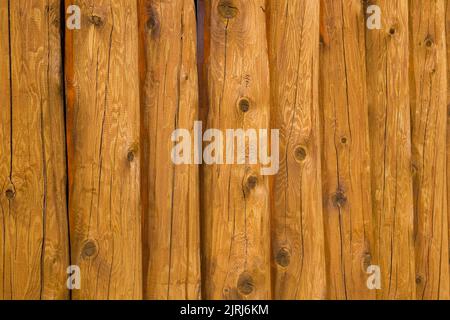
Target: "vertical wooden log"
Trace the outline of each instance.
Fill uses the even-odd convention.
[[[268,176],[261,176],[260,165],[213,165],[204,165],[204,184],[205,188],[203,217],[204,297],[208,299],[267,299],[271,298],[270,287],[270,242],[269,219],[269,189]],[[269,129],[269,67],[267,50],[265,0],[213,0],[205,2],[209,7],[211,17],[209,46],[208,85],[209,111],[207,127],[220,130],[225,138],[225,129]],[[216,157],[226,154],[221,150],[217,150]]]
[[[68,291],[66,285],[66,269],[69,264],[66,189],[64,114],[62,83],[62,66],[60,12],[60,1],[11,1],[1,0],[0,5],[0,95],[3,99],[0,114],[0,184],[1,188],[0,201],[1,212],[0,241],[1,262],[0,267],[0,299],[68,299]]]
[[[207,76],[209,56],[210,22],[210,7],[209,0],[197,0],[197,30],[198,40],[197,45],[198,69],[199,79],[198,77],[199,87],[199,120],[206,124],[208,113],[208,83]],[[200,175],[202,175],[202,168],[200,168]],[[202,183],[202,179],[200,179],[200,183]]]
[[[146,60],[146,68],[142,84],[143,95],[142,108],[144,135],[144,162],[149,171],[143,177],[146,181],[143,185],[147,186],[144,196],[147,204],[144,209],[144,297],[150,299],[200,299],[200,230],[198,188],[198,166],[194,164],[194,151],[183,150],[190,155],[191,163],[176,165],[171,158],[173,148],[180,141],[172,141],[171,135],[176,130],[188,130],[191,136],[191,145],[194,145],[194,124],[198,116],[198,93],[196,47],[196,24],[194,0],[171,1],[139,0],[141,41],[144,46],[142,59]]]
[[[381,29],[366,29],[367,86],[370,118],[372,193],[376,250],[376,260],[381,269],[381,291],[377,291],[380,299],[415,299],[415,278],[413,229],[414,215],[411,167],[411,129],[408,76],[409,54],[408,0],[373,0],[368,5],[377,5],[381,10],[382,24]]]
[[[447,77],[446,68],[445,11],[444,0],[410,0],[411,36],[411,79],[412,137],[413,165],[415,170],[414,181],[415,226],[417,289],[417,299],[449,299],[449,267],[446,174]]]
[[[450,197],[450,1],[446,0],[445,4],[446,6],[446,36],[447,58],[447,144],[446,142],[447,158],[446,166],[447,172],[447,216],[449,229],[448,234],[449,232],[449,258],[450,256],[450,203],[449,205]],[[449,259],[449,266],[450,264],[450,257]],[[450,276],[449,279],[450,282]]]
[[[5,193],[5,186],[11,185],[10,177],[11,169],[11,97],[10,74],[10,50],[9,27],[9,0],[1,0],[0,4],[0,95],[3,101],[0,112],[0,193],[0,206],[1,212],[0,221],[0,281],[0,300],[12,299],[12,284],[4,282],[5,276],[8,271],[6,263],[6,253],[11,251],[6,246],[6,239],[8,235],[6,233],[6,223],[9,213],[9,201]]]
[[[318,299],[326,297],[326,279],[322,205],[320,136],[318,83],[319,75],[319,12],[320,2],[313,0],[298,1],[282,0],[271,0],[270,5],[270,60],[272,101],[271,118],[272,128],[280,128],[280,170],[274,181],[272,191],[272,247],[274,283],[274,299]]]
[[[321,33],[321,55],[320,74],[321,94],[320,99],[322,115],[323,159],[323,185],[325,232],[327,256],[328,288],[329,299],[373,299],[376,294],[367,287],[367,268],[372,264],[373,246],[372,242],[369,139],[368,112],[366,94],[365,59],[365,20],[361,1],[353,0],[340,0],[332,1],[322,0],[321,5],[322,18]]]
[[[81,268],[81,289],[73,292],[74,299],[140,299],[142,295],[141,211],[140,200],[140,159],[139,112],[138,35],[137,1],[123,0],[101,1],[77,0],[67,1],[66,5],[75,4],[81,8],[82,16],[81,30],[68,30],[66,47],[67,107],[68,129],[69,179],[70,197],[69,201],[72,263]]]

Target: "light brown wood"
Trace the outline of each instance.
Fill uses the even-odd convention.
[[[62,61],[60,35],[60,2],[55,0],[47,2],[39,1],[12,1],[0,0],[0,93],[2,100],[0,115],[0,184],[1,188],[0,201],[1,212],[0,245],[0,299],[68,299],[68,291],[66,287],[66,269],[69,265],[68,250],[68,236],[66,198],[66,179],[63,94],[62,87]]]
[[[415,299],[415,273],[413,227],[414,215],[411,164],[411,129],[408,76],[409,62],[408,0],[377,0],[370,3],[380,7],[382,14],[382,29],[366,29],[367,85],[368,91],[371,152],[372,198],[376,247],[376,260],[381,269],[381,291],[376,291],[380,299]]]
[[[9,0],[0,0],[0,90],[0,94],[3,100],[3,104],[0,111],[0,141],[3,141],[0,144],[0,202],[1,217],[0,224],[0,233],[1,237],[0,242],[0,300],[12,299],[12,288],[11,283],[6,283],[3,276],[7,273],[6,264],[6,253],[11,251],[6,246],[6,223],[9,213],[9,201],[6,197],[5,190],[5,186],[10,186],[11,160],[11,97],[10,74],[10,51],[9,28]]]
[[[447,166],[446,164],[447,172],[447,186],[446,184],[447,192],[447,216],[449,228],[448,235],[449,233],[449,256],[450,254],[450,202],[449,204],[450,198],[450,63],[449,65],[450,59],[450,2],[447,0],[445,1],[446,9],[446,36],[447,58],[447,142],[446,146],[447,154]],[[449,263],[450,265],[450,258]],[[450,276],[449,279],[450,282]]]
[[[81,30],[68,30],[66,48],[66,74],[68,98],[67,102],[69,181],[70,195],[69,200],[72,262],[81,268],[81,289],[73,292],[73,299],[142,299],[142,269],[140,181],[140,111],[138,61],[138,32],[137,1],[124,0],[100,1],[77,0],[67,1],[66,5],[75,4],[81,8],[82,14]]]
[[[450,66],[450,0],[198,0],[197,20],[193,0],[0,0],[0,299],[244,299],[450,299]],[[228,161],[227,129],[241,129],[250,143],[249,129],[279,129],[280,150],[269,144],[270,153],[280,152],[280,169],[274,176],[262,176],[263,164],[220,164],[175,164],[171,152],[185,140],[171,137],[177,128],[191,134],[191,146],[195,147],[195,120],[202,121],[202,131],[217,129],[223,135],[225,148],[215,153]],[[81,8],[81,30],[64,29],[64,9],[73,4]],[[69,292],[67,285],[69,264],[81,267],[81,289]],[[369,29],[367,8],[373,4],[381,8],[381,29]],[[381,290],[369,290],[376,274],[367,274],[369,266],[381,268]],[[246,161],[264,145],[245,147]],[[195,149],[182,151],[194,161]]]
[[[270,273],[269,186],[268,176],[260,176],[260,165],[204,165],[203,220],[202,247],[204,257],[203,284],[204,299],[267,299],[271,298]],[[209,111],[207,127],[221,130],[224,134],[226,129],[269,129],[269,105],[270,101],[269,78],[269,67],[267,50],[265,0],[214,0],[204,2],[209,7],[210,17],[208,53],[208,89]],[[248,100],[248,111],[243,113],[238,103],[243,99]]]
[[[417,299],[449,299],[449,263],[448,240],[448,223],[446,177],[447,83],[447,75],[446,68],[447,64],[445,30],[445,5],[444,0],[410,0],[411,47],[411,64],[410,73],[411,77],[412,141],[414,176],[415,234]]]
[[[189,130],[194,144],[194,124],[198,116],[198,92],[197,77],[195,8],[192,0],[171,1],[141,0],[139,4],[141,23],[140,33],[144,48],[141,59],[145,59],[146,69],[142,84],[143,98],[141,111],[144,135],[143,165],[148,167],[148,172],[144,173],[142,179],[147,180],[142,184],[147,186],[143,197],[147,197],[144,208],[144,297],[148,299],[200,299],[200,238],[198,166],[193,164],[175,165],[170,157],[175,144],[171,139],[172,131],[179,129]],[[193,162],[194,151],[190,155]]]
[[[328,281],[328,299],[373,299],[376,293],[367,288],[367,269],[373,262],[374,250],[371,221],[371,200],[368,110],[366,94],[365,61],[365,20],[361,1],[353,0],[339,0],[333,1],[321,0],[321,29],[320,96],[323,155],[323,195]]]
[[[271,106],[271,122],[273,128],[280,128],[280,171],[273,181],[271,201],[272,214],[272,242],[274,299],[324,299],[326,295],[326,277],[322,206],[320,137],[318,84],[319,76],[319,13],[320,2],[315,0],[298,1],[284,0],[270,0],[270,60],[272,101]]]

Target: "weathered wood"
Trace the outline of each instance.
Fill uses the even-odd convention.
[[[138,32],[137,1],[121,0],[103,1],[77,0],[67,1],[65,5],[74,4],[81,8],[82,16],[81,30],[68,30],[66,40],[67,120],[69,175],[69,199],[72,263],[81,268],[81,290],[73,291],[73,299],[142,299],[141,205],[140,200],[140,108],[138,62]]]
[[[408,0],[376,0],[369,3],[380,7],[382,15],[382,29],[366,29],[367,86],[368,90],[370,135],[371,148],[372,200],[374,216],[374,229],[376,248],[376,260],[381,269],[381,290],[377,292],[379,299],[415,299],[415,275],[413,226],[414,216],[411,165],[411,129],[408,76],[409,54]]]
[[[271,79],[271,122],[273,128],[280,128],[280,170],[273,183],[272,191],[272,255],[274,259],[273,266],[273,299],[318,299],[326,297],[326,279],[322,205],[322,194],[318,83],[319,75],[319,12],[320,2],[313,0],[298,1],[284,0],[271,0],[270,5],[270,39],[269,43]]]
[[[366,269],[371,265],[374,247],[372,242],[369,139],[368,111],[366,93],[365,62],[365,20],[361,1],[353,0],[339,0],[333,1],[321,0],[321,30],[320,95],[323,154],[323,194],[328,280],[328,297],[332,299],[373,299],[376,292],[368,290]]]
[[[448,227],[446,176],[447,76],[446,67],[445,10],[444,0],[410,0],[411,48],[411,98],[413,166],[415,171],[414,182],[415,230],[417,299],[449,299],[449,272]]]
[[[204,187],[202,245],[204,260],[203,287],[204,299],[267,299],[271,298],[270,269],[269,189],[268,177],[260,175],[261,165],[204,165]],[[228,129],[269,129],[270,96],[269,85],[269,69],[267,49],[265,0],[213,0],[204,2],[209,6],[210,17],[208,53],[208,88],[209,110],[207,127],[224,131]],[[240,108],[239,103],[243,98],[247,107]]]
[[[198,116],[198,96],[196,46],[196,25],[194,0],[171,1],[139,0],[141,37],[144,47],[141,59],[145,59],[145,72],[142,85],[143,94],[142,109],[144,164],[149,170],[143,174],[145,190],[142,197],[146,197],[144,209],[144,297],[150,299],[200,299],[200,247],[199,192],[198,165],[175,165],[171,159],[171,153],[174,146],[171,137],[173,130],[184,129],[194,135],[194,124]],[[193,162],[194,152],[190,154]]]
[[[62,67],[60,15],[60,1],[11,1],[1,0],[0,8],[0,94],[2,98],[0,114],[0,184],[1,188],[0,203],[1,210],[0,243],[0,299],[68,299],[68,291],[66,285],[66,269],[69,265],[66,196],[65,140],[64,131],[64,113],[62,83]]]

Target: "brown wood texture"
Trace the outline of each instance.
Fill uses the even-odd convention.
[[[0,299],[170,299],[280,299],[450,299],[449,243],[450,155],[450,4],[447,0],[0,0]],[[279,150],[268,141],[270,153],[279,152],[279,171],[270,176],[262,175],[263,163],[249,164],[255,146],[245,146],[246,164],[211,164],[206,157],[199,165],[195,148],[178,154],[191,159],[191,163],[175,164],[172,158],[180,142],[200,147],[206,156],[222,134],[226,146],[227,129],[279,130]],[[64,26],[70,14],[63,11],[73,4],[81,9],[81,29]],[[67,288],[68,266],[80,267],[81,288],[73,290]],[[380,8],[381,29],[368,28],[369,6]],[[376,283],[370,267],[379,267],[381,289],[368,288]],[[210,154],[226,162],[230,149],[224,148]],[[203,144],[195,137],[197,120],[202,121]],[[173,136],[178,129],[192,141]]]
[[[409,45],[408,0],[380,0],[371,2],[371,5],[378,5],[383,13],[382,30],[366,30],[367,76],[371,146],[372,194],[374,231],[376,244],[376,259],[382,270],[382,289],[378,294],[381,299],[415,299],[415,270],[413,229],[414,213],[411,168],[411,129],[408,75],[409,61]]]
[[[445,25],[445,2],[441,0],[428,1],[412,0],[410,4],[411,44],[411,82],[412,148],[414,175],[414,190],[416,269],[417,297],[424,299],[449,299],[449,277],[448,222],[446,180],[446,140],[447,110],[447,68]]]
[[[318,299],[326,297],[326,281],[324,235],[323,230],[320,139],[318,82],[319,50],[319,2],[315,0],[300,1],[274,0],[270,2],[270,49],[272,128],[280,128],[280,170],[274,179],[272,189],[272,255],[274,259],[274,299]]]
[[[200,266],[199,193],[198,166],[193,164],[177,166],[171,161],[171,151],[174,146],[171,137],[173,131],[179,129],[188,129],[192,137],[194,133],[194,124],[198,116],[198,96],[196,50],[196,27],[194,2],[188,0],[165,2],[149,0],[139,2],[141,29],[145,69],[142,86],[143,146],[143,164],[147,169],[143,171],[145,205],[144,210],[144,297],[150,299],[200,299]],[[189,157],[194,158],[193,151]]]
[[[73,299],[142,299],[142,257],[140,183],[140,107],[138,61],[139,56],[137,2],[127,0],[101,1],[77,0],[66,3],[78,5],[82,11],[82,25],[80,30],[68,30],[66,58],[67,105],[69,180],[69,204],[72,264],[80,266],[81,272],[81,290],[73,291]]]
[[[352,0],[324,1],[320,3],[322,15],[320,77],[321,93],[320,98],[322,117],[322,142],[323,146],[322,163],[323,194],[328,280],[328,297],[334,299],[373,299],[376,292],[368,290],[366,270],[371,263],[374,252],[371,203],[368,108],[367,104],[365,62],[365,24],[364,13],[361,1]]]
[[[446,6],[446,36],[447,58],[447,154],[446,152],[447,162],[446,166],[447,172],[447,215],[449,230],[449,256],[450,254],[450,202],[449,204],[450,198],[450,63],[449,65],[450,59],[450,45],[449,47],[450,39],[450,1],[446,0],[445,4]],[[449,259],[449,266],[450,264],[450,257]]]
[[[66,271],[68,264],[68,230],[66,200],[66,179],[62,63],[60,35],[60,1],[50,1],[46,3],[40,1],[0,1],[1,27],[1,75],[0,90],[2,97],[2,106],[0,122],[0,133],[2,142],[1,153],[0,180],[2,195],[0,203],[2,218],[0,252],[2,253],[0,275],[1,280],[0,295],[3,299],[68,299],[68,291],[65,285]]]
[[[270,274],[270,237],[269,180],[267,176],[260,176],[260,165],[204,165],[204,184],[209,190],[204,194],[203,227],[203,248],[204,260],[203,289],[204,297],[208,299],[269,299],[271,295]],[[267,49],[265,2],[261,0],[245,0],[233,1],[214,0],[205,2],[210,12],[210,38],[208,64],[208,90],[209,110],[207,127],[221,130],[232,129],[268,129],[270,117],[269,65]],[[248,112],[243,112],[239,107],[241,99],[247,99],[249,106]],[[220,156],[223,150],[219,150],[216,155]]]

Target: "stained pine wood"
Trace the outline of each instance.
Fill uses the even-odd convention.
[[[371,152],[372,198],[377,260],[382,272],[381,291],[377,292],[379,299],[415,299],[415,273],[413,227],[414,216],[411,159],[411,130],[408,75],[409,65],[409,45],[408,0],[380,0],[369,3],[380,7],[382,14],[382,29],[366,30],[367,85],[368,91]]]
[[[270,4],[270,60],[272,101],[271,106],[271,122],[273,128],[280,128],[280,171],[274,179],[271,198],[272,218],[271,229],[272,233],[273,279],[273,298],[278,299],[320,299],[326,297],[326,279],[322,205],[321,168],[318,83],[319,77],[319,13],[320,2],[315,0],[307,1],[272,0]]]
[[[447,167],[446,165],[447,171],[447,212],[449,227],[449,255],[450,253],[450,206],[449,202],[450,198],[450,64],[449,66],[450,58],[450,4],[448,0],[446,0],[446,36],[447,58]],[[450,265],[450,258],[449,263]]]
[[[140,179],[140,107],[138,63],[138,34],[137,1],[122,0],[102,1],[67,1],[66,5],[75,4],[82,8],[82,30],[68,30],[66,41],[66,73],[68,98],[67,103],[69,182],[70,195],[69,199],[72,263],[81,268],[81,289],[73,292],[73,299],[142,299],[142,269]]]
[[[204,178],[202,247],[204,260],[203,279],[203,287],[204,299],[269,299],[271,295],[270,274],[269,186],[268,177],[260,176],[260,165],[204,165]],[[265,0],[214,0],[206,2],[210,16],[208,54],[208,90],[209,110],[207,127],[222,130],[240,128],[268,129],[270,96],[269,83],[269,68],[267,47]],[[243,98],[248,102],[248,111],[244,113],[238,104]]]
[[[0,183],[1,187],[0,204],[1,209],[0,248],[1,257],[0,270],[0,299],[68,299],[68,291],[66,287],[66,269],[69,265],[68,250],[68,235],[66,201],[66,183],[64,117],[62,82],[62,61],[60,35],[60,1],[29,1],[23,2],[1,0],[0,5],[0,94],[2,98],[0,117]]]
[[[449,276],[448,223],[446,179],[446,135],[447,113],[447,90],[445,22],[445,2],[441,0],[430,1],[418,0],[410,0],[411,47],[411,77],[412,139],[413,165],[415,170],[414,181],[415,236],[417,299],[449,299]]]
[[[450,145],[450,66],[450,8],[448,0],[199,0],[197,20],[193,0],[30,0],[26,1],[0,0],[0,299],[150,299],[450,299],[449,251]],[[174,165],[171,158],[173,130],[186,129],[192,134],[196,118],[208,129],[280,129],[280,171],[273,177],[261,176],[261,165]],[[63,9],[72,4],[81,6],[81,30],[64,30]],[[68,293],[66,268],[71,264],[81,267],[81,289]],[[381,7],[382,25],[380,31],[366,28],[368,4]],[[369,265],[381,267],[381,290],[368,290]]]
[[[144,213],[144,297],[150,299],[200,299],[200,249],[199,190],[198,165],[190,164],[176,166],[171,159],[171,153],[175,144],[171,139],[172,131],[179,129],[186,129],[194,136],[193,126],[198,116],[198,94],[196,48],[196,26],[194,1],[188,0],[167,2],[161,1],[148,0],[139,2],[141,28],[140,32],[143,43],[143,57],[146,69],[142,85],[143,97],[141,113],[143,117],[144,164],[149,170],[143,174],[146,188],[143,197],[147,197]],[[190,155],[194,161],[194,151]]]
[[[365,64],[365,20],[361,1],[352,0],[323,1],[321,5],[320,97],[323,155],[322,153],[323,194],[328,284],[328,299],[373,299],[376,292],[368,290],[366,269],[373,263],[374,251],[371,218],[371,197],[368,112],[366,89]]]
[[[0,200],[1,218],[0,223],[2,227],[6,225],[6,220],[9,213],[9,201],[5,193],[5,186],[11,185],[10,179],[11,149],[11,97],[10,74],[10,52],[9,29],[9,2],[6,0],[1,0],[0,5],[0,94],[3,100],[3,105],[1,106],[0,119],[0,183],[1,189]],[[1,228],[0,235],[1,235],[0,254],[0,300],[12,299],[11,290],[11,283],[5,283],[3,275],[7,273],[6,264],[6,252],[10,251],[6,246],[6,238],[7,234],[3,231],[7,228]],[[7,285],[10,289],[5,289]]]

